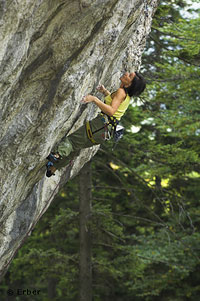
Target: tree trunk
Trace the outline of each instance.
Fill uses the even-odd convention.
[[[79,225],[79,231],[80,251],[79,274],[79,282],[80,280],[79,289],[79,301],[92,301],[92,278],[91,255],[91,244],[90,227],[89,223],[91,206],[91,198],[92,200],[91,187],[92,182],[91,173],[91,162],[88,162],[83,168],[80,173],[79,180],[79,191],[80,197],[79,212],[80,216]]]
[[[48,300],[55,300],[56,296],[56,290],[57,280],[53,278],[50,278],[48,281]]]

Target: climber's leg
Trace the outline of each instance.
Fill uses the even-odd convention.
[[[59,154],[60,158],[59,160],[55,160],[57,161],[49,168],[53,175],[56,169],[59,169],[69,164],[69,163],[73,158],[81,149],[90,147],[95,145],[88,139],[88,138],[85,125],[83,125],[76,131],[70,135],[69,136],[65,136],[61,141],[51,152]],[[91,121],[91,127],[93,132],[98,131],[94,134],[94,138],[97,143],[97,144],[101,144],[105,141],[104,136],[104,131],[105,133],[104,127],[103,129],[104,124],[100,115],[99,114],[96,118]]]
[[[65,136],[58,145],[53,148],[52,153],[54,156],[58,156],[58,159],[53,162],[54,168],[50,168],[54,170],[59,169],[67,165],[70,161],[70,159],[75,152],[72,146],[72,144],[70,140],[67,136]],[[47,158],[48,160],[48,157]]]
[[[81,126],[77,131],[68,136],[63,137],[63,138],[60,143],[53,148],[52,153],[53,154],[57,154],[59,155],[59,159],[53,162],[53,164],[49,164],[49,169],[52,173],[53,175],[56,170],[56,169],[60,169],[63,167],[68,165],[70,161],[74,158],[83,146],[87,141],[85,140],[88,140],[87,136],[85,132],[85,126]],[[49,158],[48,156],[47,159]]]
[[[94,146],[94,145],[88,137],[86,129],[86,125],[85,124],[76,131],[67,137],[70,139],[74,150],[81,150],[81,149],[90,147]],[[103,144],[105,141],[105,135],[104,137],[105,132],[104,123],[101,115],[98,115],[97,117],[90,121],[91,129],[94,134],[93,135],[94,139],[97,143],[98,144]]]
[[[95,145],[88,139],[88,137],[85,124],[84,125],[80,127],[80,128],[70,135],[64,137],[55,149],[55,152],[57,152],[63,157],[68,157],[71,152],[74,151],[80,151],[81,149],[91,147]],[[105,142],[104,136],[104,132],[105,132],[104,128],[104,124],[102,120],[102,117],[98,115],[97,117],[90,122],[92,131],[97,133],[94,133],[94,138],[97,143],[97,144],[101,144]]]

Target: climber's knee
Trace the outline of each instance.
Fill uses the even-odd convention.
[[[60,157],[68,157],[69,155],[73,150],[72,143],[71,144],[70,139],[67,138],[69,137],[65,137],[59,144],[57,148],[57,152],[62,156]]]

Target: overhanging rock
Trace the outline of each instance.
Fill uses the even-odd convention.
[[[92,118],[97,112],[96,108],[90,104],[86,106],[80,103],[81,98],[87,93],[95,93],[96,86],[101,83],[111,90],[119,84],[119,77],[122,71],[139,69],[141,57],[150,28],[153,14],[158,4],[158,0],[65,0],[54,1],[48,0],[22,0],[20,1],[1,1],[0,6],[0,111],[0,210],[1,214],[0,221],[1,226],[0,235],[0,264],[1,276],[5,273],[15,253],[49,205],[63,183],[69,178],[78,172],[83,165],[94,155],[98,147],[82,150],[76,160],[72,169],[64,169],[53,178],[45,178],[45,159],[52,147],[66,134],[82,125],[86,118]]]

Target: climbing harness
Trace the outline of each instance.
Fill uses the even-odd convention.
[[[110,140],[112,137],[113,135],[115,146],[112,148],[114,149],[116,145],[122,137],[124,132],[124,127],[121,125],[119,125],[119,122],[116,117],[112,116],[109,116],[102,112],[100,114],[101,118],[104,124],[104,126],[100,128],[93,132],[92,129],[90,121],[87,121],[86,124],[86,130],[88,138],[93,144],[100,144],[96,142],[93,135],[103,129],[104,129],[104,140]]]
[[[92,132],[90,121],[87,121],[86,124],[86,130],[88,138],[93,144],[98,144],[95,140],[93,136],[94,132]],[[98,132],[100,130],[99,128]]]
[[[87,121],[86,124],[86,130],[88,138],[93,144],[100,144],[96,142],[93,135],[98,132],[104,129],[104,140],[110,140],[111,138],[111,133],[109,129],[109,126],[112,125],[112,131],[115,127],[116,128],[117,123],[117,119],[115,117],[111,117],[107,115],[102,112],[100,114],[102,120],[104,124],[102,127],[94,131],[92,131],[92,129],[90,121]]]

